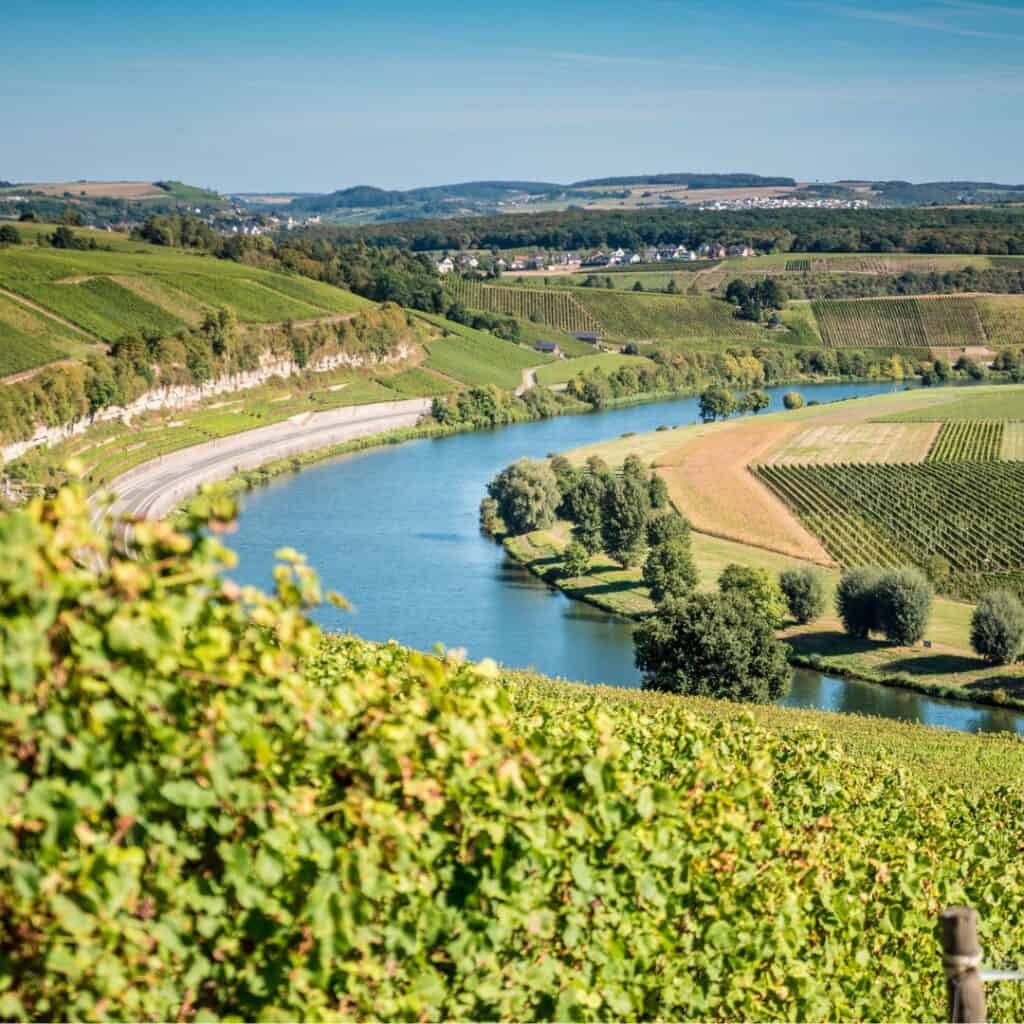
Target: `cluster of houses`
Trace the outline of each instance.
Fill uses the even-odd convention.
[[[677,261],[719,260],[729,257],[749,257],[755,255],[754,248],[744,245],[727,246],[720,243],[706,243],[693,250],[682,245],[670,246],[650,246],[635,251],[621,248],[582,255],[572,252],[553,254],[516,255],[509,258],[500,257],[492,262],[497,269],[510,272],[556,270],[569,271],[581,268],[596,268],[620,265],[633,265]],[[464,270],[476,269],[481,265],[478,257],[470,253],[460,253],[455,256],[445,255],[436,262],[440,274],[447,274],[457,269]]]

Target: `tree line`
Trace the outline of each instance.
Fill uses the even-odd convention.
[[[887,252],[1024,254],[1024,215],[1017,207],[993,207],[831,210],[811,208],[792,208],[780,210],[718,211],[679,209],[565,211],[412,221],[347,227],[324,225],[303,229],[298,235],[425,251],[530,247],[561,250],[684,244],[692,248],[706,243],[746,244],[765,252]]]

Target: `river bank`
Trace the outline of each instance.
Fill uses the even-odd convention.
[[[997,684],[1005,678],[1009,686],[1024,684],[1024,674],[1009,675],[1010,669],[986,667],[970,650],[942,645],[937,648],[896,647],[882,642],[849,638],[831,613],[811,626],[790,625],[779,634],[789,644],[789,664],[840,677],[906,690],[923,695],[984,706],[1024,710],[1024,699]],[[584,602],[611,614],[637,622],[655,610],[638,569],[624,569],[605,555],[594,556],[590,571],[583,577],[565,578],[562,555],[569,541],[570,524],[562,522],[550,530],[499,538],[507,555],[528,571],[572,600]],[[720,539],[694,532],[692,538],[695,563],[701,576],[702,589],[711,589],[724,563],[712,550]],[[927,661],[930,657],[958,663],[960,672],[940,673],[929,679],[908,671],[887,671],[884,666]],[[732,545],[731,555],[738,563],[779,571],[772,553],[749,557],[740,545]],[[939,619],[963,618],[954,606],[959,603],[937,599],[934,615]]]

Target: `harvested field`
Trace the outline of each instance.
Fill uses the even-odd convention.
[[[923,461],[928,454],[940,429],[940,423],[899,423],[830,424],[818,425],[801,432],[761,460],[762,464],[773,465],[850,463],[874,462],[893,463],[910,463]]]
[[[665,479],[673,502],[691,521],[695,530],[825,565],[833,564],[831,558],[823,546],[799,521],[795,515],[748,470],[748,465],[759,460],[766,452],[783,444],[800,430],[800,424],[779,420],[765,421],[747,420],[717,425],[698,431],[680,448],[663,456],[657,463],[658,473]]]
[[[1003,427],[1003,436],[1000,457],[1005,460],[1020,461],[1024,460],[1024,422],[1006,422]]]
[[[154,198],[168,194],[151,183],[145,182],[64,182],[60,183],[41,183],[25,186],[26,190],[30,190],[48,196],[63,196],[67,193],[75,197],[133,199]]]

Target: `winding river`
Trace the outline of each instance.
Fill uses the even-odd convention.
[[[631,624],[585,604],[569,600],[508,559],[501,548],[479,533],[477,515],[486,484],[499,470],[520,457],[539,457],[635,432],[697,422],[697,399],[690,398],[542,421],[371,450],[315,465],[245,496],[237,534],[229,539],[241,558],[234,575],[243,582],[270,585],[274,551],[286,544],[306,553],[326,584],[344,593],[356,610],[347,614],[328,606],[317,613],[327,629],[348,629],[372,641],[392,639],[427,651],[436,644],[464,648],[472,659],[491,657],[509,666],[530,667],[555,677],[636,687],[640,682],[632,660]],[[892,688],[839,679],[798,669],[786,705],[871,714],[974,732],[1014,731],[1024,735],[1024,714],[939,700]],[[826,402],[895,390],[901,384],[808,384],[799,388],[807,400]],[[768,389],[776,410],[787,387]]]

